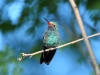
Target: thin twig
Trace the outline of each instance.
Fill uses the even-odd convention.
[[[70,3],[72,7],[75,14],[77,20],[82,33],[82,35],[84,39],[84,41],[87,47],[91,60],[91,61],[94,66],[93,67],[96,75],[100,75],[99,68],[94,56],[93,51],[92,53],[92,48],[91,47],[88,39],[84,28],[83,23],[80,16],[78,9],[74,1],[75,0],[69,0]]]
[[[82,38],[68,43],[67,43],[54,48],[50,48],[45,50],[46,51],[53,50],[56,48],[60,48],[73,44],[81,41],[85,39]],[[40,51],[39,51],[29,54],[21,53],[22,55],[23,56],[17,59],[20,61],[25,57],[29,56],[31,58],[33,56],[41,53],[45,51],[43,50]],[[86,38],[90,38],[100,35],[100,33],[96,33],[96,34],[91,35]]]

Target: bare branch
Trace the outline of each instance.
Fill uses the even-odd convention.
[[[68,43],[67,43],[54,48],[50,48],[45,50],[46,51],[55,50],[53,49],[60,48],[73,44],[81,41],[85,39],[82,38]],[[29,56],[31,58],[33,56],[41,53],[45,51],[43,50],[39,51],[38,51],[34,53],[28,54],[22,53],[21,52],[22,56],[23,57],[16,59],[20,61],[25,57]],[[100,35],[100,33],[95,33],[97,34],[94,34],[90,36],[86,37],[89,38],[90,38]]]
[[[74,1],[75,0],[69,0],[70,3],[72,7],[75,14],[77,20],[82,33],[84,40],[85,43],[87,47],[91,60],[91,61],[94,66],[93,67],[96,75],[100,75],[99,68],[94,56],[93,51],[92,53],[92,48],[91,47],[88,39],[84,28],[83,23],[80,16],[78,9]]]

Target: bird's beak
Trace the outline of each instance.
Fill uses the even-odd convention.
[[[48,23],[49,26],[53,25],[45,18],[44,18]]]

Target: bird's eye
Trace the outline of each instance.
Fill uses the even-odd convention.
[[[54,26],[55,28],[55,25]]]

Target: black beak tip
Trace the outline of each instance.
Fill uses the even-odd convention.
[[[46,21],[47,19],[43,17]]]

